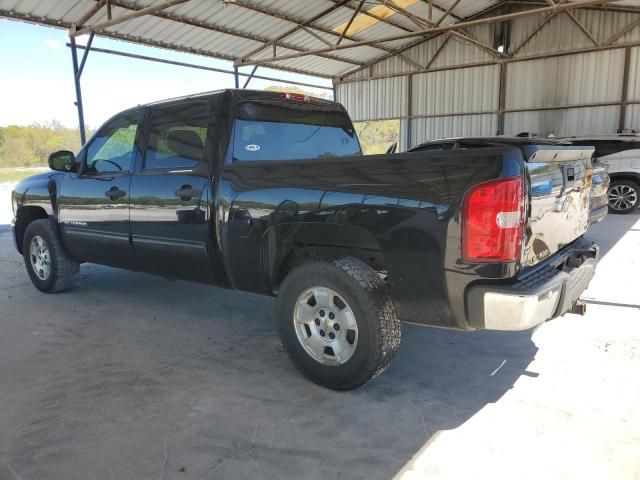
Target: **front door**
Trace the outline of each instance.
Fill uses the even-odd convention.
[[[209,186],[210,170],[204,154],[209,118],[209,104],[204,101],[182,101],[177,103],[151,107],[148,116],[147,142],[141,171],[132,177],[131,192],[131,231],[136,263],[141,270],[191,280],[207,282],[213,281],[208,257],[209,219]]]
[[[67,175],[62,182],[59,195],[59,222],[63,243],[71,255],[78,260],[120,267],[130,268],[133,264],[133,252],[130,241],[129,205],[131,173],[140,150],[137,146],[136,138],[143,115],[139,110],[120,115],[106,123],[89,142],[80,154],[81,164],[79,172]]]

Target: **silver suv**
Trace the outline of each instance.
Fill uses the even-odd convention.
[[[617,135],[604,135],[585,137],[570,137],[565,139],[577,145],[591,145],[595,147],[594,157],[597,162],[607,166],[610,179],[608,198],[609,212],[620,214],[630,213],[640,206],[640,136],[636,134],[619,134]]]

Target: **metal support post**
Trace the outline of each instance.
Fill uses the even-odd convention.
[[[252,79],[258,67],[258,65],[255,65],[252,70],[250,74],[248,76],[242,88],[245,90]]]
[[[505,120],[506,98],[507,76],[507,63],[501,62],[499,65],[499,82],[497,122],[497,135],[504,135],[505,131]]]
[[[75,38],[74,36],[70,36],[71,49],[73,66],[74,81],[76,97],[76,101],[75,104],[77,108],[78,115],[81,144],[84,145],[86,141],[86,135],[84,121],[84,117],[80,79],[80,71],[78,63],[77,48]]]
[[[624,130],[625,126],[628,101],[628,94],[629,78],[631,55],[631,48],[627,47],[625,50],[622,85],[620,111],[619,115],[618,130],[620,133]]]
[[[409,74],[407,77],[407,97],[406,110],[407,114],[406,129],[406,134],[405,138],[406,142],[406,150],[412,147],[412,109],[412,84],[413,76]]]

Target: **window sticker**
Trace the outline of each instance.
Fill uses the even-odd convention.
[[[256,152],[260,150],[260,145],[254,144],[247,144],[245,147],[246,150],[252,152]]]

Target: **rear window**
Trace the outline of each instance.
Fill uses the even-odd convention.
[[[273,160],[284,160],[361,155],[361,149],[355,131],[346,113],[336,110],[334,106],[326,106],[311,102],[256,101],[239,103],[234,128],[234,159],[242,161]]]

